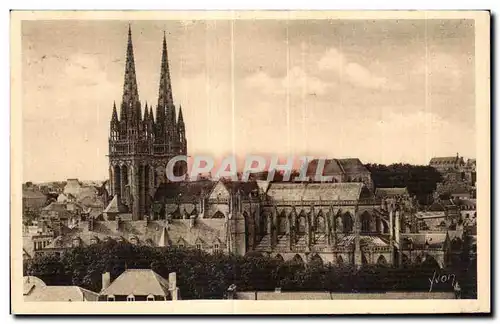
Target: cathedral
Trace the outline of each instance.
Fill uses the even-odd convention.
[[[158,100],[156,107],[156,115],[153,114],[153,106],[144,105],[144,109],[140,102],[136,76],[131,28],[129,27],[122,101],[119,105],[119,114],[114,103],[110,125],[109,148],[109,166],[110,194],[115,198],[111,205],[120,212],[131,214],[132,220],[140,220],[150,211],[151,199],[156,189],[163,180],[166,165],[171,158],[178,155],[186,155],[187,147],[185,128],[181,106],[177,117],[172,93],[166,39],[164,34],[162,48],[160,78]],[[184,165],[180,165],[174,173],[183,172]]]
[[[258,254],[294,262],[320,262],[340,264],[398,264],[424,260],[431,255],[442,265],[452,236],[460,235],[445,233],[431,237],[417,233],[414,205],[411,197],[388,191],[381,196],[374,194],[370,173],[358,159],[331,159],[325,169],[335,180],[325,183],[311,182],[305,183],[254,181],[249,182],[200,180],[171,183],[165,179],[165,168],[170,159],[177,155],[187,155],[187,140],[181,106],[177,111],[173,101],[166,38],[163,38],[158,102],[155,108],[141,105],[137,84],[131,31],[129,27],[123,93],[118,109],[114,104],[110,125],[109,148],[109,186],[111,201],[98,219],[89,218],[77,222],[71,245],[89,244],[112,239],[159,247],[173,246],[197,248],[210,252],[234,253],[239,255]],[[179,176],[187,172],[187,165],[181,163],[174,170]],[[56,249],[65,245],[63,238],[56,240],[48,248]]]
[[[206,180],[174,182],[166,181],[165,172],[168,162],[177,155],[187,155],[187,141],[185,125],[181,108],[174,105],[170,75],[166,37],[163,37],[158,101],[155,107],[140,102],[134,59],[133,36],[129,27],[122,101],[113,105],[109,138],[109,180],[102,191],[106,191],[101,208],[80,207],[70,196],[81,191],[78,181],[68,181],[65,199],[44,208],[44,214],[36,225],[29,227],[23,235],[23,258],[46,253],[59,255],[74,247],[87,246],[108,241],[125,242],[157,248],[172,247],[194,248],[210,253],[228,253],[240,255],[256,254],[281,260],[306,264],[315,263],[347,264],[358,267],[367,264],[380,264],[398,266],[411,263],[433,263],[442,269],[461,256],[464,233],[475,233],[475,213],[470,204],[454,203],[443,210],[431,208],[423,212],[417,210],[418,205],[405,188],[375,188],[370,172],[358,158],[331,159],[326,162],[324,174],[332,177],[328,182],[287,182],[255,180],[248,182],[222,180],[216,181]],[[180,176],[187,172],[187,163],[176,163],[173,174]],[[318,161],[313,161],[310,172],[314,174]]]

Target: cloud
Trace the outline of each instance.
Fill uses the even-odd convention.
[[[429,76],[430,85],[440,89],[440,91],[450,92],[455,91],[461,88],[465,77],[470,77],[465,75],[464,70],[464,64],[472,64],[472,60],[463,60],[460,63],[456,56],[441,52],[436,52],[434,53],[429,53],[427,59],[422,60],[412,68],[412,73],[415,75],[419,75],[423,76],[427,73]],[[471,69],[466,69],[469,71],[474,71]]]
[[[307,96],[311,95],[318,96],[325,94],[332,85],[318,78],[307,73],[300,67],[295,66],[290,69],[285,77],[274,78],[262,71],[260,71],[249,76],[244,80],[245,85],[251,88],[256,88],[266,93],[271,94],[280,95],[288,93],[292,96]]]
[[[318,62],[318,69],[325,71],[332,71],[338,74],[338,75],[342,80],[346,80],[352,84],[363,88],[374,89],[399,90],[403,90],[403,87],[399,84],[395,82],[391,82],[388,78],[374,74],[367,68],[357,63],[349,61],[349,59],[342,53],[335,48],[330,48],[321,58]]]

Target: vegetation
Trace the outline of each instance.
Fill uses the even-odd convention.
[[[420,204],[426,205],[431,203],[433,193],[436,189],[438,183],[443,181],[441,174],[434,168],[429,166],[423,166],[397,163],[389,165],[377,164],[369,164],[365,165],[371,173],[375,188],[394,187],[406,187],[411,196],[416,196]]]
[[[238,291],[273,290],[277,287],[281,287],[283,291],[307,291],[362,292],[401,291],[428,291],[430,281],[436,268],[431,265],[406,266],[401,268],[395,268],[380,266],[365,266],[360,269],[355,269],[349,266],[323,265],[319,263],[306,267],[302,264],[291,261],[287,262],[272,258],[259,256],[240,256],[220,254],[209,254],[195,249],[159,248],[132,245],[127,243],[106,242],[82,248],[75,248],[58,257],[52,255],[38,256],[26,263],[24,268],[25,274],[39,277],[50,285],[76,285],[98,292],[101,288],[101,274],[109,270],[113,279],[117,277],[127,268],[141,268],[152,269],[167,279],[170,272],[176,272],[183,299],[204,299],[223,298],[226,290],[232,284],[236,284]],[[450,283],[434,284],[433,291],[452,291]]]

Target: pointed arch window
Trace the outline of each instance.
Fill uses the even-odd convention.
[[[284,211],[278,215],[278,234],[282,234],[280,235],[286,234],[287,230],[287,220],[285,212]]]
[[[326,232],[326,228],[325,219],[322,215],[321,213],[317,218],[316,221],[316,232],[320,233],[324,233]]]
[[[348,212],[342,216],[342,225],[343,233],[351,233],[353,230],[353,221],[350,213]]]
[[[297,229],[298,227],[298,233],[300,234],[304,234],[306,231],[306,219],[305,215],[301,215],[298,220],[298,224]]]
[[[267,227],[268,221],[268,215],[265,213],[264,212],[261,216],[260,223],[260,230],[263,235],[269,234],[268,231],[268,225]]]
[[[371,216],[368,212],[364,212],[361,216],[361,232],[366,233],[371,232]]]

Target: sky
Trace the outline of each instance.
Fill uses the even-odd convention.
[[[156,105],[160,72],[162,37],[166,35],[175,105],[182,107],[186,128],[189,155],[206,154],[218,159],[232,153],[241,158],[248,154],[306,155],[333,158],[358,157],[365,163],[402,163],[427,164],[431,157],[459,155],[474,159],[476,151],[474,61],[474,20],[275,20],[145,21],[53,20],[48,21],[23,21],[22,28],[23,181],[53,181],[74,178],[85,180],[101,180],[107,177],[109,124],[114,100],[119,105],[122,93],[128,25],[131,24],[140,102]]]

